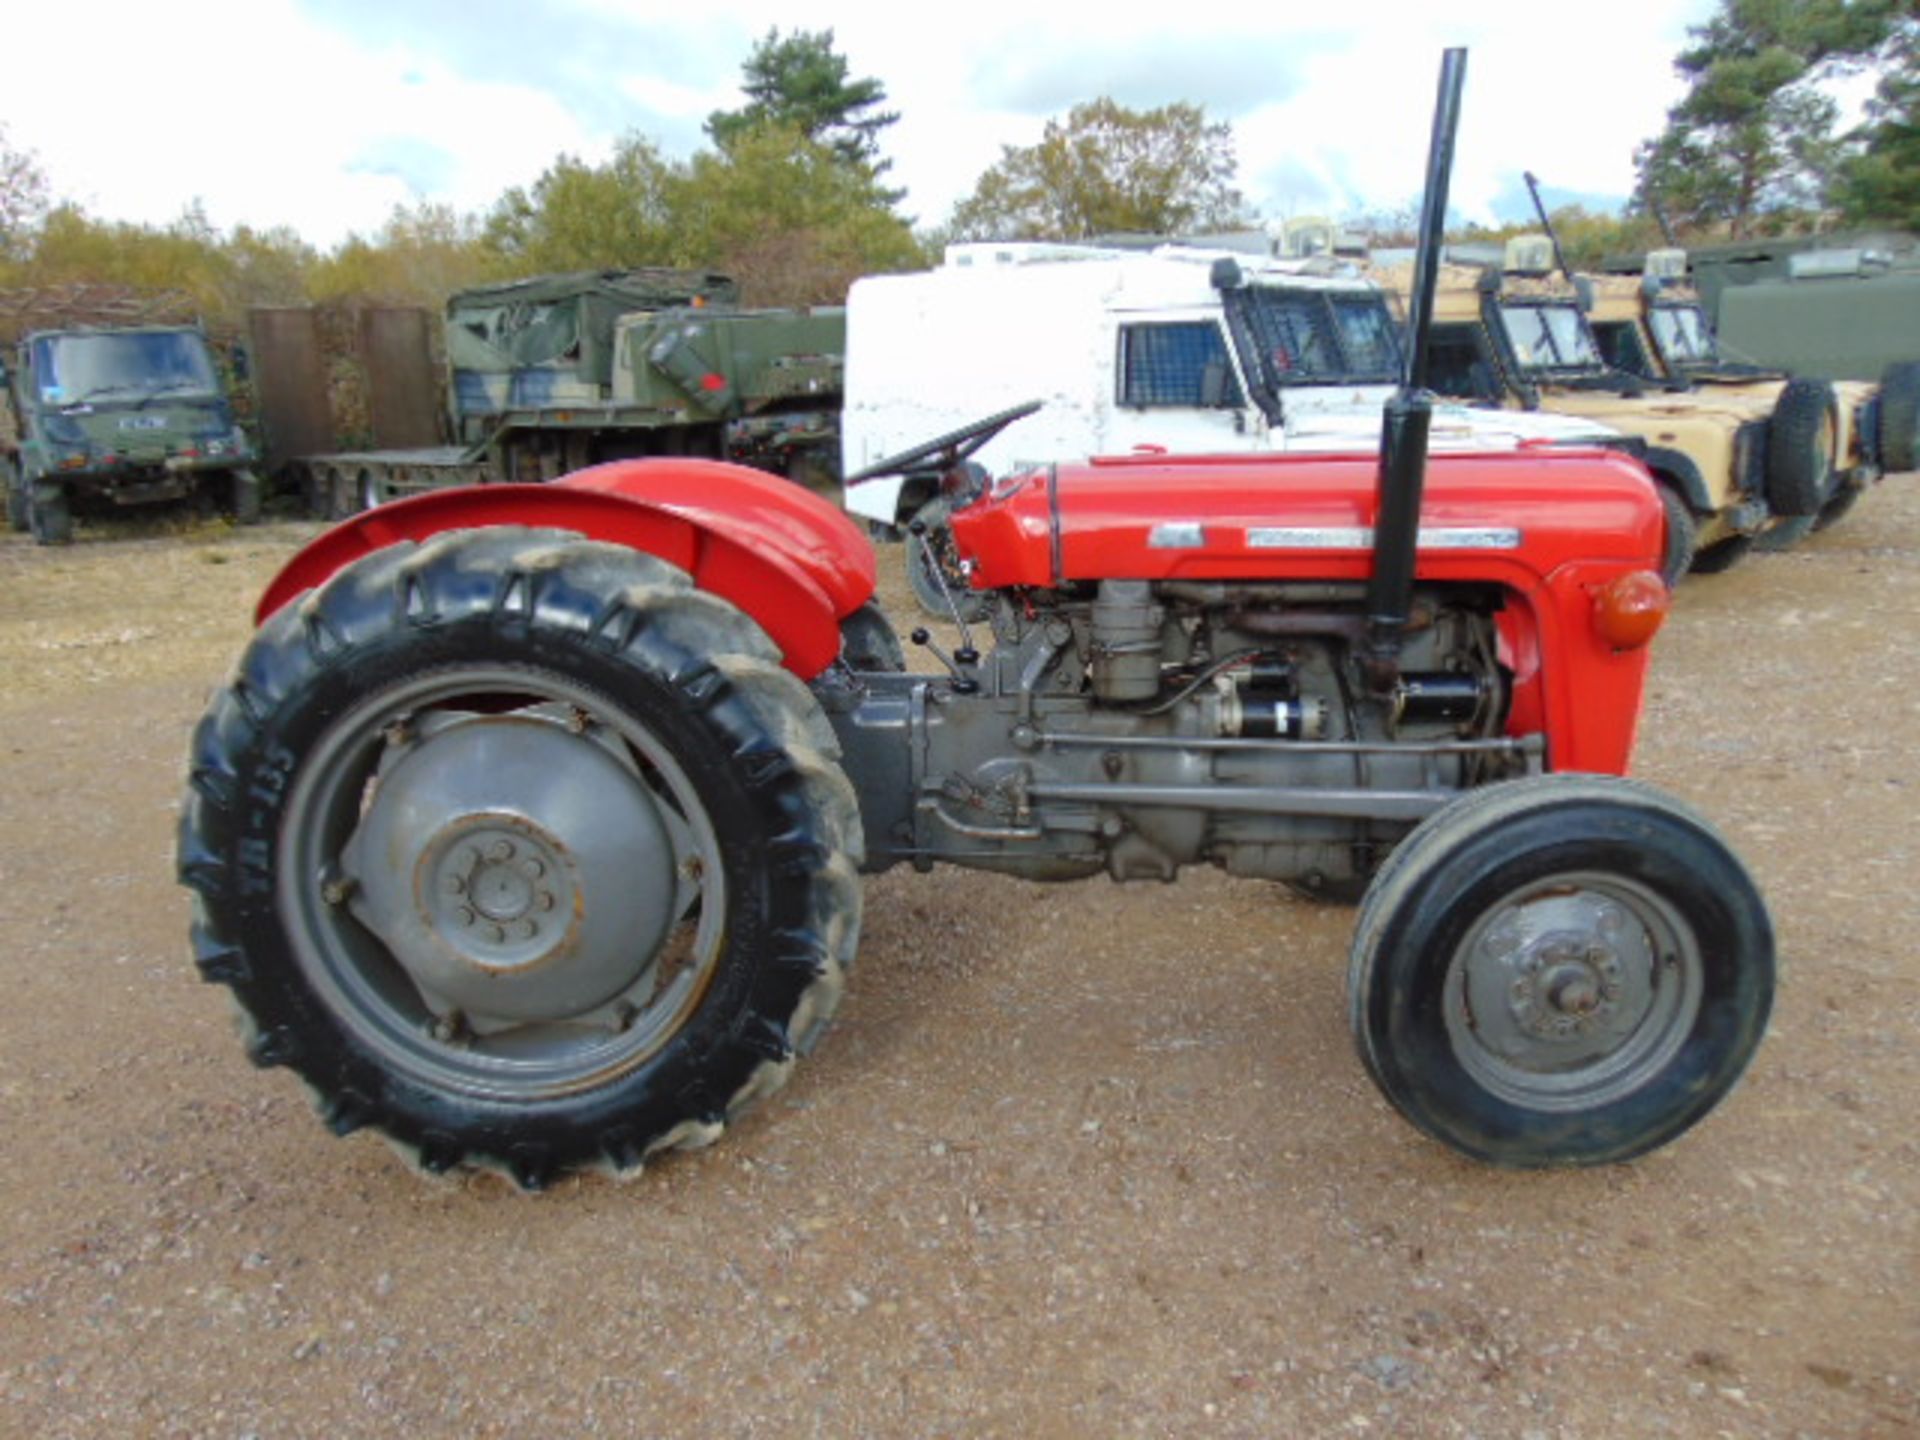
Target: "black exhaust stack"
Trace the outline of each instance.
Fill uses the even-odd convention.
[[[1408,343],[1403,383],[1385,409],[1378,487],[1373,569],[1367,597],[1369,636],[1367,666],[1376,689],[1391,690],[1397,683],[1402,634],[1410,617],[1422,495],[1432,414],[1432,396],[1427,390],[1428,348],[1466,61],[1465,48],[1450,48],[1444,53],[1432,132],[1410,305]]]

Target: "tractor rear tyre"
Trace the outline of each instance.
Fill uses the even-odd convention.
[[[1920,471],[1920,360],[1890,364],[1883,375],[1880,396],[1880,449],[1884,469],[1893,472]]]
[[[1661,577],[1670,590],[1678,585],[1693,563],[1698,525],[1691,510],[1677,488],[1661,480],[1655,480],[1655,488],[1661,503],[1664,519],[1664,537],[1660,571]]]
[[[1774,988],[1774,940],[1765,904],[1745,868],[1704,817],[1658,791],[1611,776],[1547,775],[1494,785],[1458,799],[1423,822],[1382,867],[1358,917],[1349,974],[1350,1021],[1363,1063],[1390,1102],[1415,1126],[1462,1153],[1496,1165],[1524,1168],[1602,1164],[1630,1159],[1672,1140],[1708,1113],[1738,1080],[1765,1030]]]
[[[427,1172],[463,1166],[502,1171],[527,1190],[584,1167],[633,1172],[653,1152],[708,1144],[752,1101],[778,1088],[836,1007],[859,934],[861,830],[826,718],[756,624],[661,560],[561,532],[494,526],[386,548],[362,559],[267,620],[195,732],[178,852],[181,880],[194,890],[193,948],[203,977],[231,987],[254,1063],[294,1069],[336,1134],[372,1127]]]
[[[1767,428],[1765,492],[1768,506],[1776,516],[1815,516],[1831,497],[1839,477],[1834,446],[1838,431],[1835,393],[1829,381],[1802,377],[1789,380],[1779,395]]]
[[[63,486],[58,481],[38,480],[28,486],[27,512],[28,526],[36,543],[45,546],[64,545],[72,542],[72,522],[69,498]]]

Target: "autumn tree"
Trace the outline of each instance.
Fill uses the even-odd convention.
[[[5,125],[0,125],[0,262],[20,258],[28,246],[31,230],[47,212],[50,190],[47,178],[34,153],[11,145]]]
[[[484,223],[483,240],[506,268],[518,274],[665,264],[674,244],[668,194],[675,172],[651,141],[632,133],[619,142],[610,160],[596,166],[564,153],[527,189],[513,186],[495,204]]]
[[[1227,123],[1208,123],[1203,107],[1181,102],[1139,112],[1105,97],[1073,107],[1065,120],[1049,120],[1038,144],[1024,147],[1004,146],[1000,160],[979,178],[972,193],[956,207],[949,226],[955,239],[1083,240],[1108,232],[1177,233],[1230,226],[1244,220],[1243,198],[1231,183],[1238,164]]]
[[[484,243],[481,221],[444,205],[423,202],[415,206],[396,206],[386,223],[369,237],[354,233],[313,266],[308,289],[316,300],[361,298],[438,307],[448,294],[491,278],[500,268],[499,256]]]
[[[736,277],[748,303],[767,305],[841,303],[852,280],[865,273],[916,267],[926,260],[905,221],[892,212],[889,196],[867,166],[849,164],[842,153],[787,126],[767,125],[737,133],[724,149],[696,154],[670,187],[675,228],[674,263],[715,266]]]
[[[713,111],[706,123],[706,132],[723,153],[744,137],[771,127],[795,130],[809,141],[826,147],[843,161],[876,175],[888,168],[879,155],[878,133],[898,120],[899,113],[882,109],[887,98],[883,84],[875,78],[849,79],[847,59],[833,51],[834,31],[809,32],[798,30],[785,37],[775,27],[758,43],[743,66],[748,104],[734,111]]]
[[[1821,209],[1830,200],[1829,186],[1841,160],[1841,143],[1833,132],[1839,109],[1820,83],[1857,64],[1883,44],[1895,16],[1910,0],[1720,0],[1719,10],[1703,25],[1689,28],[1690,44],[1674,63],[1689,85],[1686,95],[1670,111],[1664,133],[1642,145],[1636,155],[1642,200],[1660,202],[1675,221],[1693,228],[1723,228],[1736,239],[1793,215]]]

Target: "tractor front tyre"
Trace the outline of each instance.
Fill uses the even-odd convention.
[[[865,673],[900,672],[907,668],[904,647],[878,601],[870,600],[840,621],[841,659],[852,671]]]
[[[904,547],[908,582],[917,604],[930,616],[949,621],[972,623],[986,619],[991,607],[988,597],[970,587],[952,536],[945,501],[935,501],[921,508],[912,519],[926,528],[918,535],[909,530]]]
[[[1670,590],[1676,587],[1692,566],[1697,536],[1697,522],[1687,503],[1676,487],[1656,478],[1655,488],[1662,507],[1664,523],[1664,537],[1659,574]]]
[[[27,495],[27,515],[28,527],[36,543],[43,546],[64,545],[72,542],[73,530],[70,503],[66,490],[59,482],[42,479],[29,483]]]
[[[181,880],[194,891],[193,950],[203,977],[231,987],[254,1063],[294,1069],[335,1134],[372,1127],[424,1170],[495,1169],[529,1190],[582,1167],[631,1173],[653,1152],[708,1144],[749,1104],[779,1087],[835,1009],[859,934],[861,824],[830,725],[757,624],[659,559],[562,532],[495,526],[390,547],[363,558],[267,620],[195,732],[177,850]]]
[[[1882,464],[1886,471],[1903,472],[1920,470],[1920,361],[1905,361],[1889,365],[1883,374],[1880,393],[1879,436]]]
[[[1767,426],[1765,494],[1768,506],[1776,516],[1816,516],[1832,495],[1839,478],[1835,452],[1837,430],[1835,393],[1829,381],[1803,377],[1790,380],[1781,392]]]
[[[1609,776],[1545,775],[1495,785],[1462,797],[1424,821],[1384,864],[1358,916],[1349,974],[1350,1023],[1364,1065],[1390,1102],[1417,1128],[1468,1156],[1521,1169],[1625,1161],[1673,1140],[1714,1108],[1744,1071],[1766,1026],[1775,980],[1774,939],[1764,902],[1744,866],[1704,817],[1648,787]]]

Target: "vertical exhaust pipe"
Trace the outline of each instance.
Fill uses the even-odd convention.
[[[1522,176],[1529,191],[1536,214],[1552,248],[1556,266],[1562,275],[1570,280],[1574,277],[1567,263],[1555,229],[1541,195],[1537,179],[1531,171],[1525,171]]]
[[[1431,138],[1410,304],[1408,344],[1402,384],[1385,409],[1378,481],[1373,568],[1367,596],[1369,640],[1366,661],[1374,686],[1384,692],[1397,684],[1399,651],[1410,613],[1417,552],[1418,529],[1432,414],[1432,396],[1427,390],[1429,340],[1466,60],[1464,47],[1444,51]]]

